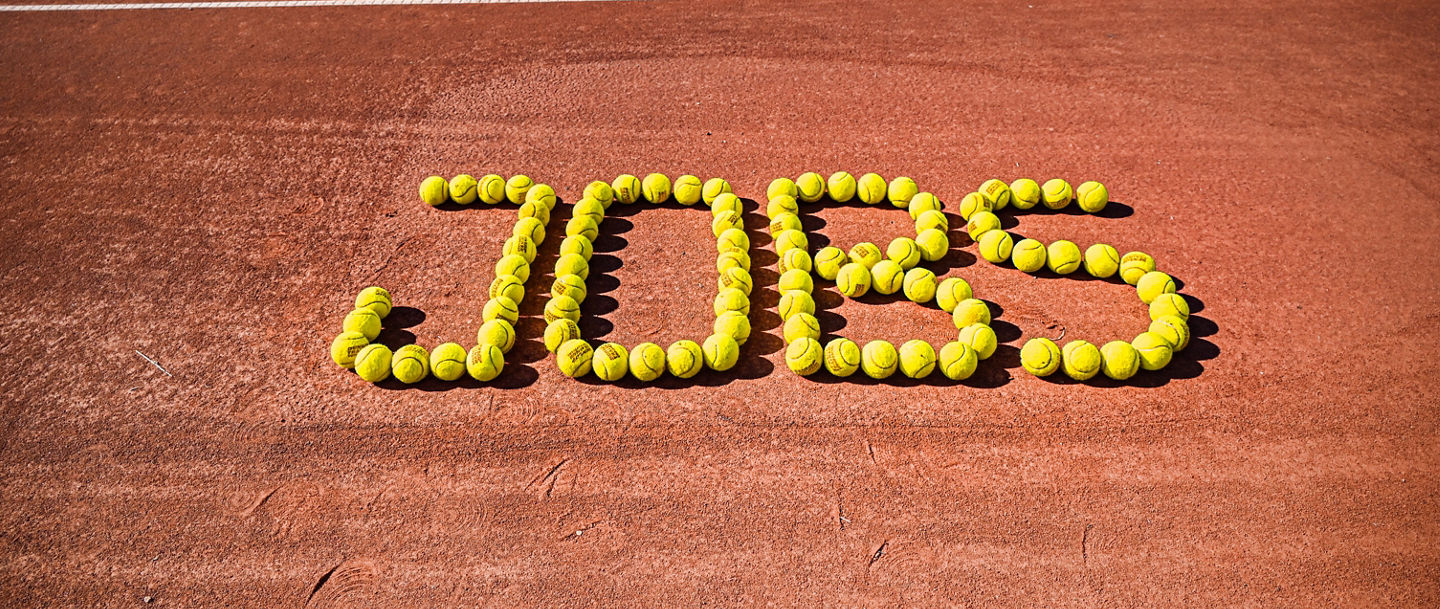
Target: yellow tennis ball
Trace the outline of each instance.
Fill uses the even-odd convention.
[[[702,355],[705,366],[717,371],[726,371],[734,367],[738,361],[739,351],[739,343],[729,336],[718,334],[713,334],[706,338],[702,345]]]
[[[475,346],[465,356],[465,370],[470,377],[478,381],[485,382],[491,381],[501,374],[505,365],[504,354],[498,346],[483,343]]]
[[[451,179],[448,184],[449,198],[458,204],[465,205],[472,203],[478,199],[478,182],[473,176],[466,174],[460,174]]]
[[[1136,349],[1140,360],[1140,367],[1145,370],[1152,371],[1160,370],[1170,363],[1173,355],[1173,350],[1169,343],[1161,336],[1152,332],[1147,331],[1138,335],[1130,344]]]
[[[702,200],[703,192],[703,185],[701,181],[697,176],[689,175],[682,175],[675,180],[673,187],[673,195],[677,203],[686,206],[691,206],[697,204]]]
[[[735,267],[719,274],[717,282],[719,289],[730,288],[738,289],[748,295],[752,294],[753,282],[749,272],[742,268]]]
[[[918,233],[915,241],[921,252],[923,260],[934,262],[943,259],[949,250],[949,240],[945,232],[937,228],[928,228]]]
[[[591,258],[593,254],[593,240],[582,236],[574,235],[576,236],[567,236],[561,243],[559,255],[574,254],[579,256],[588,262]]]
[[[1062,354],[1060,348],[1051,340],[1047,338],[1035,338],[1027,341],[1021,350],[1021,361],[1023,369],[1038,377],[1043,377],[1051,375],[1060,367],[1062,360]]]
[[[393,353],[392,360],[392,376],[403,383],[412,384],[419,382],[429,375],[429,355],[425,348],[412,344],[403,346]]]
[[[957,329],[962,329],[973,324],[989,325],[992,321],[990,311],[987,304],[981,300],[973,298],[969,298],[958,302],[952,313],[952,320]]]
[[[482,321],[489,321],[493,319],[502,319],[513,325],[518,322],[518,303],[504,295],[488,299],[482,310]]]
[[[731,185],[725,180],[721,178],[712,178],[706,181],[702,189],[702,199],[708,205],[712,205],[720,195],[733,193]]]
[[[673,343],[666,349],[666,361],[667,371],[673,376],[684,379],[694,377],[703,367],[703,351],[700,345],[690,340],[681,340]]]
[[[1068,206],[1073,199],[1074,193],[1072,188],[1069,183],[1062,179],[1055,178],[1045,182],[1041,189],[1042,201],[1047,208],[1055,210],[1059,210]]]
[[[533,262],[537,253],[535,243],[527,236],[517,236],[512,234],[505,242],[502,246],[502,255],[509,255],[513,254],[523,256],[529,264]]]
[[[342,330],[361,333],[368,341],[374,341],[381,331],[381,318],[372,308],[357,308],[348,313],[342,323]]]
[[[1062,275],[1066,275],[1072,273],[1080,267],[1082,255],[1077,245],[1069,240],[1058,240],[1047,246],[1046,265],[1051,271]]]
[[[1062,350],[1062,368],[1065,374],[1076,381],[1084,381],[1094,377],[1100,370],[1102,366],[1102,355],[1098,348],[1091,343],[1083,340],[1077,340],[1067,343]]]
[[[874,173],[866,173],[858,180],[856,194],[862,202],[872,205],[879,203],[885,199],[888,191],[888,185],[882,176]]]
[[[839,171],[830,175],[826,182],[826,189],[832,200],[838,202],[847,202],[854,197],[857,191],[857,181],[849,172]]]
[[[437,346],[429,355],[429,367],[432,375],[443,381],[455,381],[465,374],[467,353],[461,345],[453,342],[448,342]]]
[[[719,290],[714,300],[713,311],[717,317],[727,311],[736,311],[748,316],[750,310],[750,302],[748,296],[737,289],[729,288]]]
[[[793,214],[798,214],[798,203],[795,197],[787,195],[778,195],[767,202],[766,213],[767,217],[772,218],[784,213]]]
[[[1152,320],[1158,319],[1165,316],[1174,316],[1187,321],[1190,315],[1190,308],[1186,300],[1180,295],[1173,293],[1163,293],[1156,297],[1149,305],[1149,314]]]
[[[803,224],[797,215],[792,213],[781,213],[772,217],[769,226],[769,231],[773,238],[785,230],[803,230]]]
[[[1131,285],[1136,285],[1142,276],[1147,273],[1156,270],[1156,264],[1154,258],[1142,252],[1132,251],[1123,255],[1120,260],[1119,273],[1123,281]]]
[[[544,224],[548,224],[550,217],[550,210],[543,203],[527,201],[521,205],[518,213],[518,217],[523,218],[529,217],[534,218]],[[533,188],[530,192],[534,192]]]
[[[950,277],[940,282],[936,291],[936,301],[938,306],[947,313],[953,313],[959,303],[973,297],[972,287],[963,279],[956,277]]]
[[[579,215],[573,217],[567,222],[565,232],[567,236],[581,236],[593,242],[598,237],[599,231],[598,224],[592,216],[586,215]]]
[[[1077,202],[1081,209],[1089,213],[1100,213],[1109,202],[1108,191],[1105,186],[1098,182],[1088,181],[1081,184],[1075,191]]]
[[[655,343],[645,342],[630,349],[628,367],[631,375],[643,382],[655,381],[665,370],[666,362],[666,352]]]
[[[748,237],[742,229],[735,228],[729,229],[721,233],[717,240],[717,253],[723,253],[729,251],[738,251],[745,252],[749,250],[750,244]]]
[[[524,199],[524,204],[532,204],[538,206],[543,206],[547,212],[553,211],[558,201],[554,188],[546,184],[536,184],[526,191]]]
[[[356,356],[363,348],[369,344],[369,340],[361,333],[357,331],[342,331],[332,342],[330,350],[333,361],[343,368],[350,369],[355,367]]]
[[[642,183],[642,192],[646,199],[653,204],[660,204],[670,199],[671,194],[671,182],[666,175],[658,173],[650,173],[644,179]]]
[[[879,262],[871,269],[872,280],[872,288],[881,294],[886,295],[894,294],[902,288],[903,284],[904,269],[894,261],[886,259]]]
[[[604,209],[608,209],[613,202],[615,197],[615,192],[610,184],[600,180],[596,180],[588,184],[584,189],[582,198],[586,198],[594,200],[601,204]]]
[[[869,268],[860,263],[852,262],[842,266],[838,272],[835,280],[837,287],[842,294],[852,298],[859,298],[863,296],[869,291],[871,284],[871,274]]]
[[[562,318],[547,324],[543,336],[544,344],[547,350],[553,353],[557,351],[563,343],[582,337],[576,321]]]
[[[581,314],[579,303],[572,297],[565,295],[554,296],[549,300],[544,308],[544,317],[547,324],[562,319],[567,319],[578,322]]]
[[[890,377],[897,370],[899,357],[898,352],[891,343],[881,340],[875,340],[866,343],[862,350],[861,357],[861,369],[868,376],[875,379],[884,379]]]
[[[429,176],[422,181],[419,188],[419,194],[422,201],[427,204],[433,206],[443,204],[449,200],[449,192],[448,183],[443,177],[437,176]]]
[[[802,376],[807,376],[819,370],[822,364],[824,351],[817,339],[809,337],[803,337],[789,343],[785,353],[785,361],[790,370]]]
[[[798,269],[791,269],[781,274],[778,280],[778,288],[781,292],[792,290],[796,290],[803,291],[808,293],[813,292],[813,280],[809,272]]]
[[[512,230],[512,236],[523,236],[527,237],[538,246],[543,243],[546,236],[546,229],[545,224],[538,219],[533,217],[522,217],[517,220]]]
[[[1012,203],[1017,209],[1026,210],[1033,208],[1040,202],[1042,195],[1039,184],[1031,179],[1023,178],[1016,180],[1010,184],[1011,198]]]
[[[798,248],[792,248],[784,252],[777,263],[777,270],[782,273],[792,270],[799,270],[809,274],[813,268],[813,260],[807,252]]]
[[[982,183],[978,192],[991,202],[993,210],[1002,210],[1011,204],[1012,196],[1012,192],[1010,186],[998,179],[990,179]]]
[[[969,217],[966,226],[966,230],[972,241],[978,242],[979,237],[986,232],[993,230],[998,230],[1002,228],[1001,221],[994,213],[986,211],[979,211]]]
[[[504,178],[498,175],[492,174],[488,174],[480,178],[478,185],[478,196],[481,201],[487,204],[492,205],[498,204],[504,201],[506,196],[506,182]]]
[[[912,178],[902,176],[894,179],[889,183],[887,190],[887,198],[894,207],[901,209],[908,209],[909,203],[918,192],[918,188],[915,182]]]
[[[821,334],[818,319],[810,313],[795,313],[785,320],[783,326],[783,338],[788,343],[806,337],[818,340]]]
[[[1163,293],[1175,293],[1177,289],[1175,282],[1169,275],[1159,271],[1151,271],[1143,275],[1136,283],[1137,293],[1142,301],[1148,305]]]
[[[376,286],[372,286],[364,289],[357,295],[354,306],[356,309],[367,308],[373,311],[382,319],[387,316],[392,309],[392,302],[390,293],[386,289]]]
[[[516,276],[523,282],[527,281],[530,276],[530,267],[529,263],[523,256],[516,254],[505,255],[498,259],[495,266],[495,275],[500,276],[508,274]]]
[[[968,221],[974,214],[982,212],[993,212],[993,206],[991,202],[981,194],[977,192],[972,192],[965,195],[960,202],[959,211],[962,218]]]
[[[577,254],[562,254],[557,260],[554,273],[558,275],[574,274],[583,279],[588,279],[590,271],[589,265],[585,258]]]
[[[939,213],[942,208],[942,204],[934,194],[927,192],[920,192],[910,199],[907,210],[913,221],[918,219],[926,211]]]
[[[937,288],[936,276],[933,272],[927,269],[916,267],[906,272],[902,281],[902,288],[906,297],[913,302],[924,304],[934,300]]]
[[[356,373],[363,380],[373,383],[378,383],[390,377],[391,369],[392,351],[386,346],[376,343],[372,343],[361,349],[355,356],[354,367]]]
[[[777,307],[777,311],[783,320],[787,320],[792,316],[799,313],[814,314],[816,310],[815,303],[811,294],[800,290],[787,290],[782,293]]]
[[[576,203],[572,210],[572,217],[587,216],[598,225],[602,222],[606,213],[606,209],[602,203],[595,199],[587,197]]]
[[[727,230],[743,228],[743,220],[740,215],[731,211],[723,211],[714,215],[712,219],[712,233],[717,239]]]
[[[852,247],[848,254],[849,258],[852,262],[861,264],[868,269],[872,268],[884,257],[881,251],[875,244],[868,242],[862,242]]]
[[[1137,373],[1139,366],[1139,353],[1130,343],[1123,341],[1113,341],[1104,345],[1100,350],[1102,359],[1101,370],[1107,377],[1116,380],[1126,380],[1132,377]]]
[[[1002,230],[989,230],[981,235],[978,241],[978,249],[984,259],[993,264],[999,264],[1009,260],[1014,246],[1013,237]]]
[[[497,346],[503,352],[509,352],[513,347],[516,341],[516,333],[514,327],[508,322],[502,319],[494,319],[483,323],[477,333],[477,344],[491,344]]]
[[[927,376],[935,369],[937,361],[936,353],[932,346],[923,340],[911,340],[902,344],[899,350],[899,370],[907,377],[917,379]]]
[[[592,358],[592,369],[596,376],[602,380],[613,382],[621,379],[628,373],[628,352],[621,344],[610,342],[603,344],[594,350]]]
[[[717,316],[713,325],[713,333],[728,335],[740,345],[746,344],[751,333],[751,325],[748,316],[735,311],[727,311]]]
[[[1154,320],[1149,324],[1148,332],[1158,335],[1168,342],[1174,351],[1181,351],[1190,343],[1191,333],[1185,320],[1173,315],[1167,315]]]
[[[634,204],[641,196],[641,182],[636,176],[629,174],[623,174],[614,179],[611,184],[615,200],[623,204]]]
[[[1047,250],[1045,245],[1037,240],[1026,238],[1016,243],[1013,248],[1011,258],[1013,264],[1018,270],[1029,273],[1035,272],[1046,266]]]
[[[813,270],[824,279],[828,281],[835,281],[842,266],[848,262],[848,257],[844,251],[837,247],[828,246],[818,250],[813,259]]]
[[[781,196],[788,196],[793,199],[798,198],[799,192],[796,183],[788,178],[777,178],[768,184],[766,192],[767,200],[772,200]]]
[[[899,265],[902,269],[907,270],[914,268],[922,258],[922,253],[916,241],[907,237],[898,237],[890,242],[886,250],[886,256]]]
[[[782,254],[787,250],[794,248],[804,250],[808,250],[808,239],[802,230],[787,230],[782,232],[774,238],[774,244],[777,255]]]
[[[915,218],[915,227],[917,235],[928,229],[937,229],[943,233],[949,230],[949,222],[948,218],[942,211],[936,210],[926,210],[919,213]]]
[[[740,268],[748,271],[751,267],[751,258],[744,252],[731,251],[722,253],[717,256],[717,271],[722,273],[731,268]]]
[[[1098,278],[1107,278],[1115,275],[1119,267],[1119,255],[1117,250],[1112,246],[1105,244],[1094,244],[1085,250],[1084,257],[1084,267],[1087,273]]]
[[[983,360],[988,359],[995,351],[998,345],[998,340],[996,334],[990,326],[977,323],[961,328],[958,335],[958,341],[968,345],[975,353],[978,359]]]
[[[505,190],[507,200],[514,204],[519,205],[525,200],[525,196],[534,185],[533,180],[525,175],[514,175],[506,181]]]
[[[558,276],[552,284],[551,293],[552,297],[566,296],[572,299],[577,303],[583,303],[588,294],[588,288],[583,278],[573,274],[563,274]]]
[[[589,373],[592,369],[594,350],[587,342],[581,339],[572,339],[562,344],[556,352],[556,360],[561,373],[573,378],[579,378]]]
[[[938,366],[942,374],[952,380],[965,380],[972,376],[978,366],[978,357],[970,346],[962,342],[957,341],[948,343],[941,348],[938,357]]]
[[[795,182],[800,200],[808,203],[812,203],[817,201],[825,195],[826,183],[825,179],[819,174],[814,172],[807,172],[800,175]]]
[[[738,215],[743,215],[744,208],[743,201],[737,196],[729,192],[720,194],[711,204],[712,215],[717,215],[725,211],[731,211]]]
[[[824,366],[826,370],[836,377],[847,377],[853,374],[859,369],[862,357],[860,348],[854,341],[844,338],[835,338],[824,346]]]
[[[517,303],[523,300],[524,292],[523,283],[516,277],[512,275],[502,275],[494,279],[491,284],[489,290],[489,294],[491,298],[495,298],[503,296]]]

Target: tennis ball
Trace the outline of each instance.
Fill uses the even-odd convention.
[[[752,294],[753,282],[749,272],[742,268],[735,267],[719,274],[717,282],[719,289],[730,288],[738,289],[748,295]]]
[[[1012,262],[1017,269],[1029,273],[1033,273],[1046,266],[1047,250],[1045,245],[1037,240],[1026,238],[1016,243],[1013,248],[1011,258]]]
[[[429,373],[429,355],[425,348],[412,344],[403,346],[394,352],[391,363],[393,376],[404,384],[414,384],[424,379]]]
[[[671,182],[668,177],[663,174],[657,173],[650,173],[644,179],[642,183],[642,193],[647,200],[653,204],[659,204],[663,203],[669,199],[671,195]]]
[[[448,182],[443,178],[439,176],[429,176],[422,181],[419,188],[419,194],[422,201],[427,204],[433,206],[443,204],[449,200],[449,193]]]
[[[460,174],[451,179],[448,184],[448,191],[451,199],[458,204],[465,205],[472,203],[478,199],[478,182],[474,177],[468,174]]]
[[[437,346],[429,355],[429,366],[431,373],[438,379],[444,381],[455,381],[465,374],[467,353],[461,345],[453,342],[448,342]]]
[[[878,203],[885,199],[888,191],[888,185],[882,176],[874,173],[866,173],[857,181],[857,195],[861,201],[867,204],[873,205]]]
[[[543,206],[547,212],[553,211],[558,202],[554,188],[546,184],[536,184],[527,191],[524,198],[524,203],[539,206]],[[548,212],[546,218],[548,221]]]
[[[606,213],[606,209],[602,203],[595,199],[587,197],[576,203],[572,209],[572,217],[589,216],[597,225],[602,222]]]
[[[369,340],[361,333],[357,331],[342,331],[332,342],[330,350],[333,361],[343,368],[350,369],[355,367],[356,356],[363,348],[369,344]]]
[[[1010,184],[1012,202],[1017,209],[1026,210],[1033,208],[1040,202],[1042,196],[1040,187],[1033,179],[1023,178],[1015,181]]]
[[[935,369],[937,361],[936,353],[932,346],[923,340],[911,340],[902,344],[899,350],[899,370],[907,377],[917,379],[927,376]]]
[[[583,303],[588,294],[587,286],[584,280],[577,275],[571,274],[563,274],[558,276],[552,284],[551,293],[552,297],[566,296],[572,299],[577,303]]]
[[[487,204],[492,205],[498,204],[504,201],[506,196],[505,186],[506,182],[504,178],[498,175],[492,174],[488,174],[480,178],[478,185],[478,196],[481,201]]]
[[[818,340],[808,337],[803,337],[789,343],[785,353],[785,360],[788,367],[794,372],[802,376],[807,376],[819,370],[822,364],[824,351]]]
[[[713,325],[713,333],[728,335],[740,345],[746,344],[751,333],[751,325],[748,316],[735,311],[727,311],[717,316]]]
[[[1063,275],[1071,274],[1080,267],[1082,255],[1077,245],[1069,240],[1057,240],[1047,246],[1046,263],[1047,267],[1053,272]]]
[[[514,204],[519,205],[525,200],[525,196],[534,185],[533,180],[525,175],[515,175],[506,181],[505,190],[507,200]]]
[[[910,202],[919,191],[915,181],[911,178],[902,176],[894,179],[889,183],[887,190],[887,198],[894,207],[901,209],[908,209]]]
[[[766,193],[767,200],[772,200],[779,196],[788,196],[792,198],[797,198],[799,193],[796,183],[788,178],[776,178],[767,186]]]
[[[926,210],[919,213],[915,218],[915,227],[917,235],[928,229],[937,229],[943,233],[949,230],[949,223],[948,218],[942,211],[936,210]]]
[[[1089,213],[1099,213],[1105,208],[1109,201],[1108,196],[1108,190],[1100,182],[1088,181],[1081,184],[1075,191],[1077,203],[1082,210]]]
[[[703,351],[700,345],[690,340],[680,340],[670,345],[666,351],[666,365],[669,373],[678,378],[687,379],[696,375],[703,368]]]
[[[993,206],[991,202],[978,192],[972,192],[965,195],[962,199],[959,208],[961,218],[968,221],[970,217],[980,212],[993,212]]]
[[[988,359],[995,351],[998,345],[998,340],[996,334],[990,326],[977,323],[961,328],[958,335],[958,341],[970,346],[980,360]]]
[[[717,215],[724,211],[731,211],[738,215],[743,215],[743,201],[737,196],[732,193],[727,192],[717,196],[711,206],[712,215]]]
[[[835,280],[838,288],[841,293],[851,298],[859,298],[863,296],[869,291],[871,284],[871,274],[869,268],[862,264],[855,262],[851,262],[842,266],[838,272]]]
[[[1117,250],[1112,246],[1105,244],[1094,244],[1085,250],[1083,264],[1087,273],[1098,278],[1107,278],[1115,275],[1119,267],[1119,255]]]
[[[342,330],[361,333],[369,341],[375,340],[381,330],[381,318],[372,308],[358,308],[347,314],[342,323]]]
[[[824,366],[826,370],[836,377],[847,377],[853,374],[859,369],[862,357],[860,348],[854,341],[844,338],[835,338],[824,346]]]
[[[1142,252],[1132,251],[1123,255],[1120,260],[1119,273],[1123,281],[1134,286],[1144,274],[1156,270],[1156,264],[1154,258]]]
[[[387,379],[391,373],[392,350],[385,346],[375,342],[364,347],[356,354],[354,364],[355,371],[360,378],[368,382],[377,383]]]
[[[748,297],[742,292],[736,289],[730,288],[719,290],[713,304],[713,312],[717,317],[727,311],[736,311],[748,316],[750,309],[750,302]]]
[[[826,188],[832,200],[838,202],[847,202],[853,198],[857,191],[857,183],[855,178],[849,172],[839,171],[830,175],[826,182]]]
[[[1173,351],[1181,351],[1190,343],[1191,333],[1185,320],[1175,316],[1167,315],[1154,320],[1149,324],[1148,332],[1155,334],[1166,340],[1171,347]]]
[[[732,228],[721,233],[717,240],[717,253],[723,253],[729,251],[738,251],[745,252],[749,250],[750,244],[748,237],[742,229]]]
[[[927,261],[938,261],[945,257],[949,249],[948,237],[940,228],[928,228],[917,233],[916,242],[921,251],[922,258]]]
[[[964,380],[972,376],[978,366],[978,357],[970,346],[962,342],[949,342],[940,349],[938,360],[938,365],[941,372],[948,378],[952,380]]]
[[[504,364],[504,354],[498,346],[483,343],[475,346],[467,354],[465,358],[465,371],[475,380],[485,382],[493,380],[503,372]]]
[[[939,213],[942,208],[942,204],[934,194],[927,192],[919,192],[910,201],[907,208],[909,214],[913,220],[918,220],[921,214],[928,211]]]
[[[677,203],[686,206],[691,206],[697,204],[702,200],[703,192],[703,186],[701,181],[698,177],[691,175],[682,175],[675,180],[673,187],[673,195]]]
[[[541,203],[527,201],[521,205],[518,213],[518,217],[523,218],[529,217],[537,219],[543,224],[548,224],[550,217],[550,210]]]
[[[984,233],[988,231],[1001,229],[1001,221],[994,213],[986,211],[980,211],[972,215],[968,220],[966,226],[966,230],[972,241],[978,242],[979,237]]]
[[[494,319],[483,323],[477,333],[477,344],[491,344],[497,346],[503,352],[509,352],[513,347],[516,341],[516,333],[514,327],[508,322],[502,319]]]
[[[848,262],[848,258],[845,252],[837,247],[828,246],[819,250],[815,255],[813,261],[814,271],[824,279],[828,281],[835,281],[842,266]]]
[[[559,255],[574,254],[579,256],[588,262],[591,258],[593,254],[593,240],[582,236],[567,236],[561,243]]]
[[[1152,320],[1158,319],[1165,316],[1174,316],[1187,321],[1190,315],[1190,308],[1186,300],[1181,296],[1174,293],[1163,293],[1156,297],[1149,305],[1149,313]]]
[[[572,297],[565,295],[554,296],[549,300],[544,308],[544,317],[547,324],[560,319],[567,319],[578,322],[581,315],[579,303]]]
[[[1139,353],[1130,343],[1123,341],[1113,341],[1104,345],[1100,350],[1102,359],[1101,370],[1107,377],[1116,380],[1126,380],[1132,377],[1137,373],[1139,366]]]
[[[554,353],[567,341],[580,338],[581,334],[578,325],[574,320],[562,318],[547,324],[543,337],[544,343],[547,350]]]
[[[808,239],[802,230],[792,230],[783,231],[774,238],[774,246],[777,254],[783,254],[786,250],[797,248],[803,250],[808,250]]]
[[[594,200],[600,203],[603,208],[608,209],[613,202],[616,194],[610,184],[600,180],[596,180],[588,184],[583,191],[582,199],[587,198]]]
[[[922,258],[922,253],[916,241],[907,237],[898,237],[890,242],[886,250],[886,256],[899,265],[902,269],[907,270],[914,268]]]
[[[906,272],[902,281],[902,288],[906,297],[913,302],[924,304],[934,300],[937,288],[936,276],[933,272],[927,269],[916,267]]]
[[[621,344],[610,342],[603,344],[594,350],[592,358],[592,369],[597,377],[602,380],[612,382],[622,379],[628,371],[628,352]]]
[[[961,300],[952,312],[952,320],[957,329],[961,329],[973,324],[989,325],[992,321],[990,310],[984,301],[973,298]]]
[[[803,230],[803,224],[797,215],[792,213],[779,213],[772,217],[769,226],[769,232],[773,237],[786,230]]]
[[[387,316],[392,309],[392,302],[390,293],[386,289],[376,286],[364,288],[357,296],[354,305],[356,309],[367,308],[373,311],[382,319]]]
[[[517,220],[512,230],[512,236],[523,236],[527,237],[538,246],[543,243],[546,236],[546,228],[544,223],[533,217],[525,217]]]
[[[848,254],[850,260],[863,265],[868,269],[872,268],[884,257],[881,251],[875,244],[868,242],[861,242],[851,248]]]
[[[795,313],[783,322],[783,336],[785,341],[789,343],[802,338],[818,339],[821,334],[817,318],[809,313]]]
[[[557,260],[555,267],[555,273],[557,276],[569,274],[573,274],[578,276],[582,279],[588,279],[589,273],[589,265],[585,258],[577,254],[563,254]]]
[[[800,175],[795,182],[800,200],[808,203],[812,203],[817,201],[825,195],[826,183],[825,179],[819,174],[814,172],[807,172]]]
[[[1012,236],[1002,230],[989,230],[981,235],[978,241],[978,248],[983,258],[993,264],[1000,264],[1008,260],[1013,250],[1014,245]]]
[[[573,217],[567,222],[565,232],[567,236],[581,236],[593,242],[598,237],[599,231],[598,224],[593,216],[585,215],[578,215]]]
[[[702,345],[702,353],[705,366],[717,371],[726,371],[734,367],[738,360],[739,348],[738,342],[730,336],[718,334],[713,334],[706,338]]]
[[[530,267],[529,263],[523,256],[516,254],[503,255],[496,263],[495,268],[495,275],[500,276],[508,274],[516,276],[522,283],[529,280],[530,275]]]
[[[1042,188],[1042,201],[1047,208],[1054,210],[1059,210],[1068,206],[1073,199],[1074,193],[1072,188],[1069,183],[1062,179],[1057,178],[1045,182]]]
[[[562,344],[556,352],[556,360],[561,373],[573,378],[581,377],[589,373],[592,369],[594,350],[587,342],[581,339],[572,339]]]
[[[903,283],[904,269],[894,261],[886,259],[880,261],[871,269],[872,281],[872,287],[879,293],[885,295],[894,294],[902,288]]]
[[[518,322],[518,304],[508,297],[504,295],[488,299],[482,310],[482,321],[489,321],[493,319],[503,319],[513,325]]]
[[[508,255],[513,254],[523,256],[528,263],[533,263],[535,257],[537,253],[535,243],[527,236],[518,236],[512,235],[502,246],[502,255]]]
[[[1141,368],[1150,371],[1160,370],[1170,363],[1173,355],[1173,350],[1169,343],[1161,336],[1152,332],[1147,331],[1138,335],[1131,343],[1138,353]]]
[[[645,342],[637,345],[630,350],[628,365],[630,374],[642,382],[648,382],[657,379],[665,370],[666,354],[664,350],[655,343]]]
[[[731,185],[725,180],[721,178],[712,178],[706,181],[702,189],[702,200],[708,205],[712,205],[720,195],[733,193]]]
[[[1099,349],[1091,343],[1083,340],[1077,340],[1067,343],[1062,350],[1062,367],[1065,374],[1076,381],[1084,381],[1094,377],[1100,370],[1102,366],[1102,355]]]
[[[791,269],[781,274],[778,281],[778,289],[782,292],[792,290],[799,290],[809,293],[813,292],[813,280],[809,272],[798,269]]]
[[[899,353],[891,343],[881,340],[875,340],[866,343],[862,350],[861,357],[861,369],[868,376],[875,379],[884,379],[894,374],[898,366]]]
[[[517,303],[522,301],[524,294],[523,282],[513,275],[504,275],[495,278],[492,282],[489,289],[489,294],[491,298],[495,298],[503,296]]]
[[[1169,293],[1175,293],[1177,289],[1174,281],[1169,275],[1159,271],[1150,271],[1142,276],[1136,283],[1137,293],[1142,301],[1147,305],[1151,303],[1162,294]]]
[[[751,267],[751,260],[748,254],[744,252],[731,251],[722,253],[717,256],[717,271],[722,273],[729,268],[740,268],[748,271]]]
[[[798,214],[798,203],[795,197],[787,195],[777,195],[767,203],[766,212],[767,217],[774,219],[778,215],[783,213]]]
[[[611,184],[615,200],[623,204],[633,204],[642,196],[642,188],[640,180],[636,176],[629,174],[623,174],[614,179]]]
[[[816,311],[815,303],[811,294],[801,290],[787,290],[782,293],[777,307],[777,311],[783,320],[787,320],[792,316],[800,313],[804,313],[813,315]]]
[[[998,179],[990,179],[981,184],[979,192],[992,203],[992,210],[1001,210],[1010,205],[1012,198],[1012,192],[1010,186]]]
[[[959,303],[973,297],[972,287],[963,279],[956,277],[951,277],[940,282],[936,291],[936,301],[938,306],[947,313],[953,313]]]
[[[717,238],[727,230],[743,228],[743,220],[739,214],[727,210],[715,214],[712,219],[712,234]]]
[[[809,254],[804,250],[797,248],[793,248],[786,251],[781,256],[777,263],[777,270],[782,273],[792,270],[799,270],[809,274],[813,268],[813,262]]]
[[[1033,338],[1026,342],[1021,351],[1021,361],[1023,369],[1038,377],[1043,377],[1051,375],[1060,367],[1062,360],[1062,354],[1060,348],[1051,340],[1047,338]]]

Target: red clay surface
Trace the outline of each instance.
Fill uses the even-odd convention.
[[[1437,602],[1437,306],[1440,19],[1429,4],[1291,3],[1232,10],[1189,1],[1151,9],[1098,3],[937,6],[907,0],[876,5],[805,1],[772,7],[713,2],[26,14],[4,16],[0,137],[3,418],[0,423],[0,604],[8,606],[162,606],[611,607],[734,606],[935,607],[1435,606]],[[1146,316],[1131,289],[1102,282],[1032,277],[974,260],[974,247],[956,232],[949,266],[998,307],[1003,350],[967,384],[873,384],[800,379],[784,369],[772,286],[765,287],[738,373],[638,389],[563,379],[539,344],[541,298],[526,299],[523,336],[500,386],[371,386],[330,363],[326,348],[357,290],[374,283],[391,288],[411,328],[387,330],[385,341],[470,342],[512,209],[429,209],[414,191],[427,174],[528,173],[573,201],[587,180],[654,171],[728,177],[751,200],[772,177],[840,170],[910,176],[951,203],[989,176],[1105,181],[1122,217],[1022,214],[1012,230],[1046,240],[1104,241],[1153,253],[1198,305],[1196,343],[1168,370],[1125,385],[1047,382],[1020,371],[1013,352],[1027,337],[1065,331],[1097,343],[1138,333]],[[607,222],[613,240],[591,336],[628,342],[701,337],[709,326],[714,254],[704,212],[662,208]],[[944,314],[912,305],[845,302],[826,326],[855,339],[949,338]],[[827,239],[887,241],[911,228],[895,209],[822,210]],[[775,279],[764,219],[752,206],[750,220],[762,285]],[[536,263],[547,281],[558,238]]]

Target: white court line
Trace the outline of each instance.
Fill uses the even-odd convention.
[[[359,6],[426,5],[538,3],[597,1],[592,0],[245,0],[232,2],[207,1],[199,2],[75,4],[0,5],[0,12],[92,11],[119,10],[166,10],[189,9],[314,7]]]

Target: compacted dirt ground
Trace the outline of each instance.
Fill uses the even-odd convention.
[[[1436,413],[1440,162],[1440,16],[1429,3],[1283,2],[1234,9],[1208,3],[940,3],[662,2],[4,14],[0,21],[0,306],[0,605],[17,606],[735,607],[938,607],[1435,606],[1440,600]],[[797,378],[783,364],[771,241],[756,203],[772,177],[841,170],[911,176],[952,205],[987,177],[1105,181],[1117,203],[1102,216],[1036,213],[1005,216],[1014,233],[1150,251],[1196,307],[1194,343],[1168,369],[1121,384],[1039,380],[1019,369],[1017,347],[1035,335],[1128,340],[1148,321],[1129,287],[992,267],[957,229],[943,273],[967,278],[996,311],[1002,349],[965,384]],[[367,384],[330,362],[327,348],[358,289],[379,283],[396,294],[388,343],[471,341],[513,208],[425,207],[414,189],[426,174],[529,174],[574,202],[586,181],[653,171],[727,177],[745,198],[757,265],[756,333],[735,372],[644,386],[565,379],[539,343],[540,310],[559,238],[545,242],[507,371],[496,383]],[[586,328],[594,339],[667,342],[708,333],[715,255],[703,210],[636,208],[608,221]],[[827,335],[943,342],[954,333],[944,312],[892,300],[845,301],[820,281]],[[807,225],[828,242],[886,241],[911,229],[897,210],[842,206],[817,210]]]

